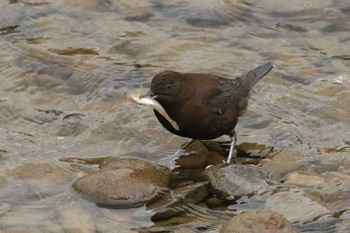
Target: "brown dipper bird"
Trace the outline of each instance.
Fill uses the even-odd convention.
[[[181,73],[173,71],[165,71],[158,74],[152,79],[149,96],[153,98],[160,103],[167,113],[178,125],[180,129],[176,130],[161,114],[154,110],[156,116],[161,124],[170,132],[179,136],[202,140],[214,139],[223,135],[229,135],[231,139],[231,143],[229,155],[227,162],[229,163],[233,155],[234,147],[236,140],[236,134],[234,130],[239,117],[246,111],[249,97],[252,87],[273,68],[272,63],[267,63],[250,71],[244,75],[233,79],[229,79],[210,74],[194,73]]]

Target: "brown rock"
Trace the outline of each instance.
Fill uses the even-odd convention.
[[[263,169],[256,166],[251,165],[231,164],[220,164],[206,170],[205,173],[210,182],[210,185],[212,194],[216,195],[222,198],[229,199],[233,199],[231,197],[251,194],[260,190],[267,188],[270,182],[269,177],[269,173]]]
[[[215,151],[210,151],[207,159],[207,165],[215,165],[223,163],[227,160],[227,158],[221,154]]]
[[[70,183],[74,176],[71,172],[55,164],[49,163],[26,163],[14,168],[7,171],[7,173],[11,178],[23,181],[33,190],[38,194],[38,198],[42,198],[46,196],[50,196],[56,193],[63,192],[61,191],[66,190],[67,185]]]
[[[266,200],[265,204],[265,208],[271,210],[280,212],[284,216],[290,221],[293,222],[306,223],[325,215],[332,214],[326,207],[322,205],[318,202],[308,197],[306,193],[300,189],[296,188],[291,188],[288,190],[274,193]]]
[[[173,190],[171,196],[173,198],[166,197],[154,203],[147,205],[147,209],[153,209],[155,213],[152,217],[152,221],[156,221],[168,219],[181,213],[186,212],[186,206],[190,204],[196,204],[206,198],[208,194],[207,182],[202,182],[200,183],[196,183],[183,186],[177,188]]]
[[[184,148],[185,153],[189,154],[187,155],[183,155],[176,160],[176,165],[180,166],[182,168],[195,168],[204,167],[206,163],[209,152],[205,145],[201,141],[197,140],[194,140]]]
[[[107,157],[97,161],[100,166],[100,171],[87,175],[74,182],[72,186],[77,193],[82,197],[86,199],[94,202],[102,206],[106,206],[116,208],[132,208],[141,206],[156,198],[165,188],[168,184],[169,180],[169,171],[164,167],[152,163],[144,159],[133,157],[123,157],[119,158]]]
[[[71,207],[67,207],[69,208],[64,208],[60,210],[59,211],[59,216],[63,227],[65,232],[69,233],[73,232],[78,233],[92,233],[96,231],[94,225],[92,217],[90,213],[86,210],[82,208],[76,207],[77,208]]]
[[[298,232],[286,218],[282,215],[277,212],[265,210],[255,210],[251,211],[247,211],[234,217],[230,220],[224,223],[219,233],[296,233]]]
[[[290,172],[300,169],[302,165],[299,161],[302,154],[297,150],[286,149],[275,155],[272,160],[266,160],[262,161],[262,168],[268,171],[273,175],[272,179],[273,178],[277,180],[281,179],[284,175]]]
[[[297,171],[288,174],[285,183],[287,185],[294,185],[300,187],[309,188],[313,188],[325,186],[325,180],[322,178],[318,176],[309,174],[303,174],[303,172]]]

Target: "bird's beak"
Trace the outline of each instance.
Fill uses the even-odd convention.
[[[153,98],[155,97],[155,95],[151,90],[150,88],[145,94],[142,94],[141,92],[140,98],[150,97]]]

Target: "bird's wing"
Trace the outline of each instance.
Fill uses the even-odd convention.
[[[208,106],[213,109],[213,112],[219,114],[223,114],[227,107],[233,103],[233,102],[237,102],[237,105],[242,92],[242,83],[240,78],[237,78],[232,80],[228,79],[221,79],[218,81],[218,85],[210,91],[206,97],[207,103]]]

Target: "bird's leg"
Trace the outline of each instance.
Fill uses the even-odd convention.
[[[234,131],[229,134],[231,140],[229,153],[226,163],[230,163],[232,158],[236,157],[235,145],[237,141],[237,135],[235,131]]]

